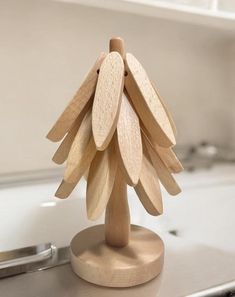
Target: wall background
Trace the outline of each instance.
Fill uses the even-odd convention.
[[[55,167],[50,160],[57,146],[44,138],[47,132],[67,103],[75,93],[83,78],[95,60],[100,51],[107,51],[109,38],[113,36],[122,36],[126,41],[126,50],[135,54],[145,67],[150,77],[155,81],[162,96],[168,104],[174,116],[178,129],[178,143],[182,145],[196,143],[204,140],[225,146],[235,145],[235,119],[234,115],[235,71],[235,39],[234,34],[210,28],[168,21],[159,19],[116,12],[51,1],[0,1],[0,125],[1,144],[0,153],[0,174],[31,170],[45,169]]]

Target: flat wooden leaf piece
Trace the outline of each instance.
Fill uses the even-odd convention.
[[[182,171],[184,169],[180,161],[179,161],[172,148],[168,148],[160,147],[151,137],[145,127],[141,126],[142,131],[148,139],[153,149],[159,156],[164,163],[170,171],[170,172],[174,173],[178,173]]]
[[[173,131],[175,138],[177,134],[177,129],[171,113],[169,109],[166,105],[164,101],[161,97],[154,84],[152,83],[154,89],[158,97],[162,104],[162,105],[164,108],[167,115]]]
[[[118,144],[122,166],[127,183],[132,186],[137,184],[139,179],[142,163],[142,144],[140,128],[139,120],[137,115],[130,103],[127,97],[124,92],[122,99],[119,117],[117,125],[117,136]]]
[[[101,66],[95,94],[92,112],[92,129],[95,142],[97,150],[104,150],[108,145],[115,131],[117,123],[119,112],[121,100],[121,96],[123,91],[124,71],[124,65],[123,60],[119,53],[115,52],[110,52],[107,56]]]
[[[101,152],[97,152],[95,157],[91,164],[87,184],[87,193],[86,197],[87,211],[88,219],[95,220],[100,217],[105,209],[111,194],[113,187],[115,179],[117,167],[117,159],[115,155],[114,149],[114,145],[110,145],[105,151]]]
[[[79,115],[72,127],[64,138],[54,155],[52,159],[54,162],[58,164],[62,164],[66,161],[73,142],[77,133],[78,130],[84,117],[86,112],[87,112],[86,107]]]
[[[166,147],[170,147],[176,144],[175,137],[172,128],[165,110],[154,89],[143,67],[133,55],[128,53],[126,56],[126,63],[128,71],[128,74],[125,78],[125,86],[130,97],[144,125],[153,138],[157,141],[160,146]]]
[[[160,181],[169,194],[174,195],[178,195],[181,191],[181,190],[179,186],[170,172],[159,156],[153,149],[151,145],[148,140],[144,134],[142,134],[142,138],[145,145],[152,164],[156,171]]]
[[[92,138],[91,121],[91,112],[89,111],[85,116],[83,120],[75,138],[68,156],[67,164],[64,175],[64,180],[69,183],[73,183],[78,182],[89,166],[96,153],[96,149],[93,137]]]
[[[57,190],[55,194],[56,197],[62,199],[66,198],[71,194],[75,187],[76,187],[77,183],[68,183],[63,180],[62,181]]]
[[[153,148],[158,154],[161,159],[172,173],[178,173],[184,170],[184,169],[181,163],[174,152],[172,148],[164,148],[159,146],[155,144],[153,147]]]
[[[72,126],[76,119],[87,103],[91,97],[95,90],[98,77],[97,71],[100,67],[106,55],[105,53],[101,53],[101,54],[90,71],[77,92],[72,100],[58,119],[52,128],[47,135],[47,138],[55,142],[60,141],[69,130]]]
[[[155,170],[148,160],[144,155],[143,157],[142,168],[139,182],[138,183],[134,188],[141,202],[148,213],[155,216],[162,214],[163,210],[162,199],[160,187],[158,179],[158,176]]]

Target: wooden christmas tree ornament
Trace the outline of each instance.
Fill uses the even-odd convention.
[[[138,226],[130,225],[130,217],[127,196],[127,185],[134,187],[136,193],[147,212],[154,216],[162,214],[163,210],[162,199],[160,187],[160,182],[171,195],[176,195],[181,191],[172,174],[180,172],[183,168],[172,149],[175,144],[176,128],[169,111],[148,77],[143,67],[132,54],[125,54],[123,40],[119,38],[112,38],[110,42],[110,54],[101,53],[97,60],[74,97],[49,132],[47,138],[55,142],[63,140],[53,157],[54,163],[61,164],[67,161],[63,179],[54,196],[61,198],[67,198],[84,175],[87,180],[86,202],[87,210],[87,215],[90,220],[97,220],[105,210],[105,224],[86,229],[76,235],[71,242],[71,262],[74,272],[83,279],[99,285],[111,287],[125,287],[134,286],[151,280],[161,272],[164,256],[164,246],[160,237],[148,229]]]

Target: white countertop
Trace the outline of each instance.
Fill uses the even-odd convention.
[[[157,217],[152,217],[145,212],[137,197],[131,189],[129,193],[129,200],[132,223],[144,226],[158,233],[164,240],[166,247],[166,253],[164,269],[161,277],[137,288],[122,290],[121,296],[164,296],[169,297],[186,296],[200,290],[227,282],[235,279],[235,218],[234,214],[235,204],[235,166],[218,166],[210,170],[202,170],[191,173],[186,172],[176,176],[184,191],[177,197],[170,197],[164,190],[164,215]],[[96,222],[89,222],[86,217],[85,200],[85,181],[83,181],[69,199],[61,200],[54,198],[53,194],[60,180],[51,182],[20,185],[0,189],[1,214],[0,251],[48,242],[52,242],[57,246],[66,246],[77,232],[91,225],[103,222],[103,218]],[[71,271],[69,265],[57,267],[46,271],[28,274],[6,279],[0,281],[0,296],[8,297],[21,296],[27,297],[68,296],[90,297],[95,296],[120,296],[120,290],[100,288],[87,283],[77,278]],[[178,236],[172,236],[167,232],[176,229]]]
[[[55,268],[4,279],[0,281],[0,296],[9,297],[72,297],[132,297],[172,297],[187,296],[198,291],[233,280],[235,275],[235,265],[231,265],[231,259],[234,259],[234,255],[222,252],[216,249],[210,248],[197,244],[169,235],[164,235],[163,239],[165,243],[165,262],[163,271],[160,276],[145,284],[136,287],[124,289],[106,288],[93,285],[78,278],[71,270],[70,266],[66,265]]]

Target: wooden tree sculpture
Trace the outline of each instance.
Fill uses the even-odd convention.
[[[176,195],[181,191],[172,174],[182,171],[182,166],[171,148],[175,145],[176,128],[170,114],[142,66],[132,54],[125,54],[123,42],[121,38],[112,38],[110,42],[110,54],[101,53],[95,64],[88,74],[75,96],[47,135],[49,139],[55,142],[63,140],[53,157],[53,161],[60,165],[67,160],[64,178],[55,195],[60,198],[65,198],[69,196],[84,174],[87,178],[87,189],[86,194],[87,214],[89,219],[96,220],[106,209],[105,224],[89,228],[77,234],[71,242],[71,261],[73,269],[79,276],[88,281],[101,285],[119,287],[131,286],[146,282],[160,273],[163,263],[164,247],[160,237],[148,229],[138,226],[130,226],[129,210],[127,199],[127,184],[134,188],[141,202],[148,213],[155,216],[163,213],[162,200],[159,181],[171,195]]]

